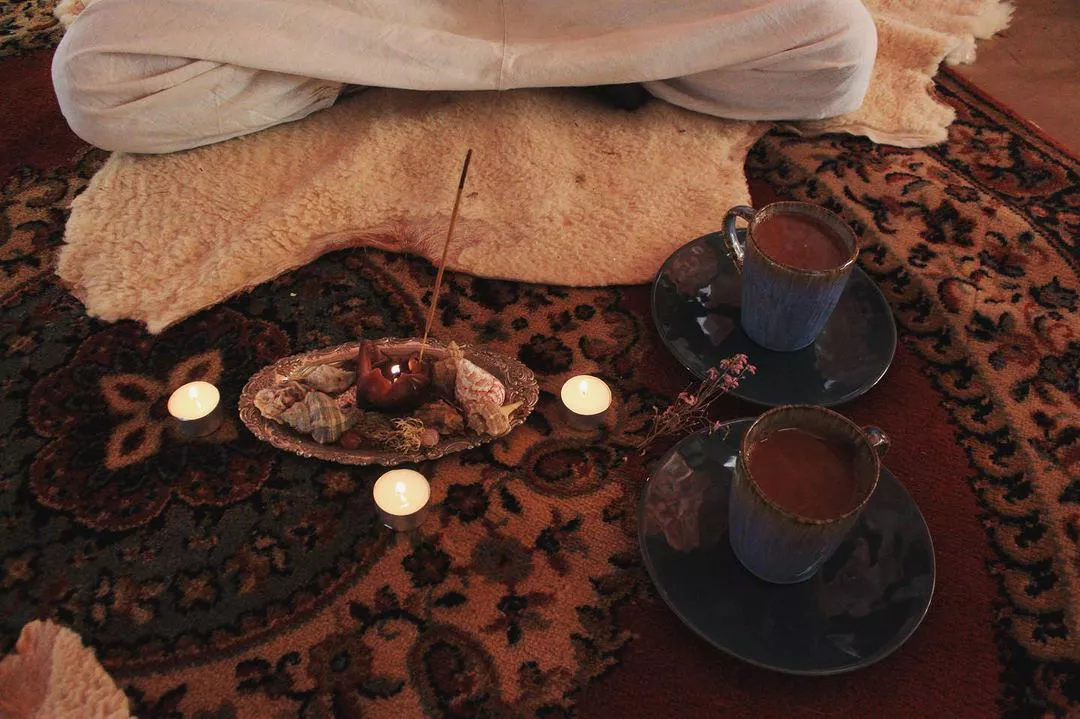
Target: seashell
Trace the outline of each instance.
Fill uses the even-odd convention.
[[[320,444],[334,443],[349,429],[355,424],[359,416],[355,411],[344,411],[339,407],[334,399],[323,393],[315,391],[308,394],[303,401],[295,404],[280,416],[283,421],[298,432],[309,435]]]
[[[443,435],[448,435],[463,432],[466,423],[460,412],[442,399],[422,406],[414,412],[414,416],[421,421],[426,427],[434,430]]]
[[[508,405],[502,406],[487,402],[480,402],[469,415],[468,419],[469,427],[479,434],[485,434],[493,436],[500,436],[507,433],[510,429],[509,417],[521,403],[517,402]]]
[[[344,411],[354,410],[358,412],[360,411],[357,407],[357,400],[356,393],[350,392],[344,392],[335,398],[335,400],[339,407]]]
[[[427,448],[433,447],[439,443],[439,432],[433,429],[428,428],[423,430],[421,437],[421,446]]]
[[[443,396],[453,398],[455,394],[456,380],[459,362],[464,359],[464,352],[461,347],[452,341],[447,348],[445,356],[432,364],[432,379],[437,391]]]
[[[254,404],[263,416],[271,420],[282,423],[281,415],[298,402],[302,401],[309,391],[306,387],[296,382],[288,381],[272,387],[261,390],[254,396]]]
[[[310,412],[305,397],[305,401],[296,403],[280,415],[280,421],[286,424],[302,434],[310,434],[313,426],[310,416]]]
[[[313,365],[299,368],[291,374],[290,378],[316,390],[331,395],[339,394],[350,387],[354,382],[356,374],[328,364],[323,365]]]
[[[497,408],[503,405],[506,398],[505,388],[501,382],[488,372],[467,359],[460,359],[458,365],[455,386],[455,396],[459,405],[470,415],[479,410],[481,404],[489,404]]]

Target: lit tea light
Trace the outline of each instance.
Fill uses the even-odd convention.
[[[594,427],[602,424],[606,413],[612,404],[612,393],[609,386],[599,378],[588,375],[578,375],[567,380],[563,385],[561,391],[561,400],[567,411],[568,417],[573,425]]]
[[[199,437],[211,434],[219,428],[223,419],[220,404],[220,391],[213,385],[204,381],[196,381],[181,386],[173,392],[168,401],[167,410],[176,421],[178,434],[186,438]]]
[[[418,472],[406,469],[399,469],[386,472],[375,482],[373,489],[374,500],[385,525],[398,531],[408,531],[416,528],[425,520],[430,496],[430,486],[426,478]]]
[[[396,380],[400,376],[401,372],[401,364],[395,364],[390,367],[390,377],[391,381]]]

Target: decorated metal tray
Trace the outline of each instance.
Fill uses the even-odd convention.
[[[438,435],[438,440],[419,447],[402,448],[364,446],[350,447],[340,444],[341,439],[321,443],[280,420],[271,419],[266,412],[267,391],[295,383],[294,378],[303,378],[309,369],[327,366],[354,370],[357,383],[326,399],[345,406],[348,392],[356,392],[361,380],[361,367],[358,362],[362,344],[378,355],[383,363],[400,375],[402,366],[411,369],[421,347],[421,339],[384,338],[380,340],[350,343],[287,357],[261,370],[250,379],[241,393],[239,408],[241,420],[260,439],[276,447],[304,456],[350,465],[374,464],[388,466],[429,460],[476,447],[499,438],[523,423],[536,406],[539,394],[538,384],[532,371],[513,358],[493,351],[465,345],[447,345],[428,339],[423,362],[450,364],[467,360],[462,366],[488,380],[495,378],[505,391],[498,392],[498,402],[505,416],[495,434],[477,430],[469,413],[462,411],[467,417],[461,430]],[[399,419],[411,417],[407,409],[390,412]],[[397,374],[387,374],[391,383],[398,379]]]

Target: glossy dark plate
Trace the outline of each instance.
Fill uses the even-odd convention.
[[[827,675],[857,670],[881,660],[901,646],[919,626],[930,605],[936,574],[933,544],[922,513],[901,483],[883,467],[878,486],[852,531],[814,578],[798,584],[778,585],[762,581],[745,569],[733,554],[728,541],[728,490],[740,438],[753,420],[743,419],[727,423],[712,435],[700,433],[685,438],[663,458],[645,487],[639,510],[639,541],[646,567],[662,598],[687,626],[714,646],[748,663],[788,674]]]
[[[738,274],[724,247],[721,235],[715,232],[692,241],[675,252],[663,265],[652,288],[652,317],[660,337],[677,359],[699,379],[722,359],[743,352],[757,368],[757,375],[746,376],[732,395],[761,405],[806,404],[833,406],[854,399],[872,388],[885,374],[895,354],[897,335],[894,320],[886,299],[868,275],[856,266],[829,322],[813,344],[795,352],[777,352],[758,346],[745,334],[740,325],[740,287]]]

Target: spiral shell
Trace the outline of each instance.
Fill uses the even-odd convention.
[[[310,390],[295,381],[289,381],[259,391],[255,396],[253,401],[255,406],[264,417],[283,424],[282,414],[297,403],[303,400]]]
[[[313,365],[299,368],[291,374],[290,378],[316,390],[327,394],[334,395],[343,392],[354,383],[356,376],[355,372],[344,370],[329,364]]]
[[[308,435],[321,444],[335,443],[356,421],[357,415],[356,411],[345,412],[337,404],[334,399],[320,392],[311,392],[305,397],[303,402],[296,403],[281,415],[281,420],[297,431]]]
[[[500,408],[507,397],[504,385],[494,376],[467,359],[461,359],[458,364],[455,388],[455,396],[459,405],[465,410],[466,414],[471,414],[479,408],[481,404],[490,404]]]
[[[480,402],[469,415],[468,419],[469,427],[479,434],[484,434],[494,436],[500,436],[507,433],[510,429],[509,417],[521,403],[517,402],[502,407],[488,402]]]
[[[443,396],[451,398],[455,397],[455,392],[458,364],[464,357],[464,352],[455,342],[451,342],[447,348],[445,356],[432,364],[432,379],[437,391]]]

